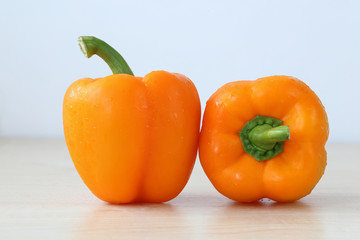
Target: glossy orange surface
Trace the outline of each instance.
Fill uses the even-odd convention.
[[[78,172],[87,186],[98,198],[111,203],[150,202],[165,202],[175,197],[182,191],[190,176],[196,158],[201,111],[199,97],[196,89],[192,82],[183,75],[161,71],[154,71],[143,77],[135,77],[125,74],[118,74],[98,79],[85,78],[74,82],[68,89],[64,97],[63,110],[63,118],[65,138],[71,157]]]
[[[328,138],[329,130],[327,115],[323,106],[316,94],[302,81],[288,76],[273,76],[259,79],[255,81],[241,81],[229,83],[217,90],[210,98],[207,103],[204,115],[199,145],[200,159],[203,168],[212,183],[219,192],[231,199],[242,202],[251,202],[264,198],[268,198],[281,202],[292,202],[309,194],[323,175],[326,164],[326,155],[325,144]],[[283,121],[283,125],[288,125],[290,129],[290,140],[285,141],[283,152],[271,159],[259,162],[249,155],[245,153],[238,133],[246,123],[258,115],[272,117]]]

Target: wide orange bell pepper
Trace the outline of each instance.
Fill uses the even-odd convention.
[[[197,151],[201,112],[199,96],[193,83],[184,75],[162,71],[155,71],[148,74],[144,77],[134,77],[132,72],[121,55],[103,41],[93,37],[80,37],[80,46],[87,57],[97,54],[107,62],[115,75],[97,79],[84,78],[73,83],[68,89],[65,95],[63,105],[63,123],[66,142],[75,167],[86,185],[99,198],[110,203],[151,202],[163,202],[171,200],[181,192],[188,180],[194,165]]]
[[[328,138],[329,130],[327,115],[322,104],[317,96],[306,84],[299,80],[288,76],[273,76],[259,79],[255,81],[240,81],[227,84],[216,91],[208,101],[205,110],[200,138],[199,151],[201,164],[206,174],[216,189],[228,198],[242,202],[252,202],[264,198],[268,198],[281,202],[292,202],[309,194],[323,175],[326,164],[326,151],[324,147]]]

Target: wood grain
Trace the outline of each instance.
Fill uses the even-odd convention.
[[[329,144],[327,148],[328,152],[328,165],[324,176],[311,195],[297,202],[289,204],[280,204],[267,200],[251,204],[240,204],[227,199],[218,193],[211,185],[197,162],[192,176],[184,191],[175,199],[165,204],[135,204],[118,206],[107,204],[95,198],[85,186],[75,170],[63,140],[39,139],[0,139],[0,239],[341,239],[360,239],[360,233],[360,145]]]

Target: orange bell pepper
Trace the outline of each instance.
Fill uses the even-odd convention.
[[[229,83],[217,90],[208,100],[204,114],[199,146],[200,161],[206,174],[216,189],[228,198],[242,202],[252,202],[266,197],[281,202],[292,202],[309,194],[323,175],[326,164],[327,153],[324,146],[328,138],[329,130],[327,115],[323,106],[316,94],[302,81],[288,76],[273,76],[259,79],[255,81],[241,81]]]
[[[111,203],[150,202],[163,202],[171,200],[179,194],[187,183],[194,165],[197,152],[201,112],[199,96],[193,83],[184,75],[162,71],[155,71],[148,74],[144,77],[134,77],[132,72],[121,55],[103,41],[93,37],[79,37],[80,46],[87,58],[96,53],[107,62],[115,75],[97,79],[84,78],[73,83],[68,89],[65,95],[63,105],[63,121],[65,138],[73,162],[79,174],[92,193],[102,200]]]

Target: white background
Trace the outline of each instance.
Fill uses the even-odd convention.
[[[136,75],[142,76],[154,70],[163,70],[184,73],[197,85],[203,108],[210,95],[225,83],[238,80],[253,80],[258,78],[277,74],[294,76],[304,81],[317,93],[327,110],[330,124],[330,142],[360,142],[360,136],[360,93],[359,69],[360,65],[360,1],[339,0],[335,1],[272,1],[268,0],[254,1],[128,1],[1,1],[0,6],[0,82],[0,137],[62,137],[62,100],[67,87],[74,81],[83,77],[103,77],[112,73],[103,61],[96,57],[85,59],[77,45],[77,37],[81,35],[94,35],[108,42],[122,54]]]

